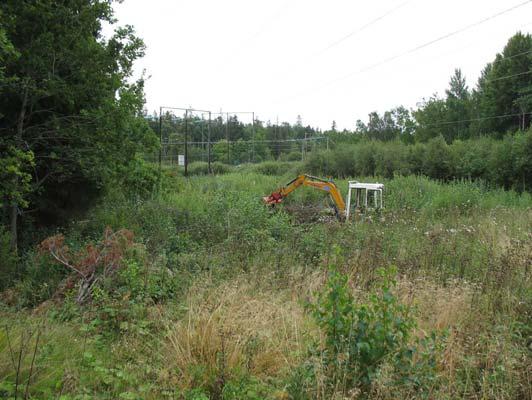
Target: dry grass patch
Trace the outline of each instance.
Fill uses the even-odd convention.
[[[184,318],[170,326],[164,348],[164,356],[166,368],[162,371],[161,379],[184,389],[194,387],[221,384],[230,377],[244,373],[249,373],[259,378],[276,377],[289,367],[296,365],[311,327],[301,306],[290,298],[289,293],[267,292],[242,280],[237,281],[223,284],[210,290],[202,290],[197,287],[190,290],[187,302],[187,312]]]
[[[472,300],[475,294],[475,288],[473,285],[461,280],[450,281],[444,286],[428,279],[423,278],[419,278],[414,280],[408,279],[401,279],[398,283],[398,295],[401,302],[415,308],[418,315],[418,324],[419,328],[426,331],[448,329],[453,329],[458,327],[471,316],[472,308]]]

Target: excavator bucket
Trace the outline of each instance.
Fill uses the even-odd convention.
[[[264,203],[269,205],[273,205],[281,203],[283,198],[282,194],[278,192],[273,192],[271,195],[267,196],[266,196],[262,198]]]

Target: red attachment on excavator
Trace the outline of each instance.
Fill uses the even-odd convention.
[[[264,197],[263,198],[264,203],[273,205],[276,204],[281,203],[283,198],[282,194],[279,192],[273,192],[271,195]]]

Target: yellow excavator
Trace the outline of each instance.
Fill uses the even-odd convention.
[[[346,205],[338,188],[333,181],[323,179],[304,174],[297,177],[281,188],[267,196],[263,198],[264,203],[273,206],[282,202],[284,198],[300,186],[307,186],[319,189],[329,193],[335,205],[335,211],[338,219],[343,220],[345,217],[345,213]]]

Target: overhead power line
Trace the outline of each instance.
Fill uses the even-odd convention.
[[[516,57],[532,53],[532,50],[527,50],[529,51],[526,51],[512,55],[513,56],[503,56],[498,60],[505,60],[512,59]]]
[[[215,70],[221,70],[225,65],[225,69],[226,67],[234,62],[235,57],[241,53],[245,47],[250,46],[253,42],[267,31],[270,27],[270,25],[282,16],[284,11],[290,7],[292,7],[297,1],[285,0],[281,5],[274,13],[269,16],[265,18],[258,30],[254,32],[246,39],[236,46],[230,51],[226,54],[218,64],[218,68]]]
[[[505,114],[493,116],[483,117],[453,121],[445,121],[437,123],[431,124],[423,124],[422,127],[434,127],[447,125],[451,125],[460,123],[473,122],[477,122],[487,120],[496,119],[500,119],[510,117],[520,117],[524,115],[532,115],[532,113],[514,113],[510,114]]]
[[[340,78],[330,81],[327,85],[346,79],[356,74],[368,71],[382,65],[411,54],[444,40],[464,32],[494,19],[505,14],[524,6],[532,2],[532,0],[528,0],[526,1],[492,15],[474,23],[468,25],[464,27],[441,36],[424,43],[406,51],[390,57],[360,70],[350,73]]]
[[[354,30],[331,43],[320,50],[304,57],[308,61],[321,55],[325,53],[329,50],[335,47],[341,43],[360,33],[388,16],[406,5],[411,2],[416,0],[408,0],[387,11],[383,14],[361,26]],[[283,64],[283,69],[276,72],[275,75],[284,74],[286,70],[292,67],[301,63],[301,60],[293,60],[288,66]]]
[[[532,2],[532,0],[528,0],[503,10],[476,22],[426,42],[400,53],[389,57],[376,63],[352,72],[340,77],[327,82],[322,85],[310,90],[311,91],[318,90],[335,84],[358,74],[369,71],[373,69],[424,49],[435,44],[469,30],[510,12],[522,7]],[[310,91],[304,91],[298,95],[306,94]]]
[[[316,137],[293,139],[281,139],[259,140],[232,140],[228,143],[237,143],[241,144],[250,143],[283,143],[288,144],[300,142],[307,142],[323,140],[328,139],[322,136]],[[172,145],[181,144],[186,144],[182,141],[164,141],[163,144],[168,144]],[[201,141],[188,141],[187,144],[206,144],[209,142]],[[217,143],[212,141],[209,143]]]
[[[353,31],[345,35],[339,39],[333,42],[321,50],[314,54],[314,56],[319,56],[348,39],[362,32],[376,23],[385,18],[399,9],[403,7],[413,0],[408,0],[387,11],[383,14],[374,19]]]
[[[526,75],[532,73],[532,69],[528,71],[519,73],[505,76],[497,78],[491,79],[486,80],[486,83],[489,83],[502,80],[511,78],[519,76]]]

